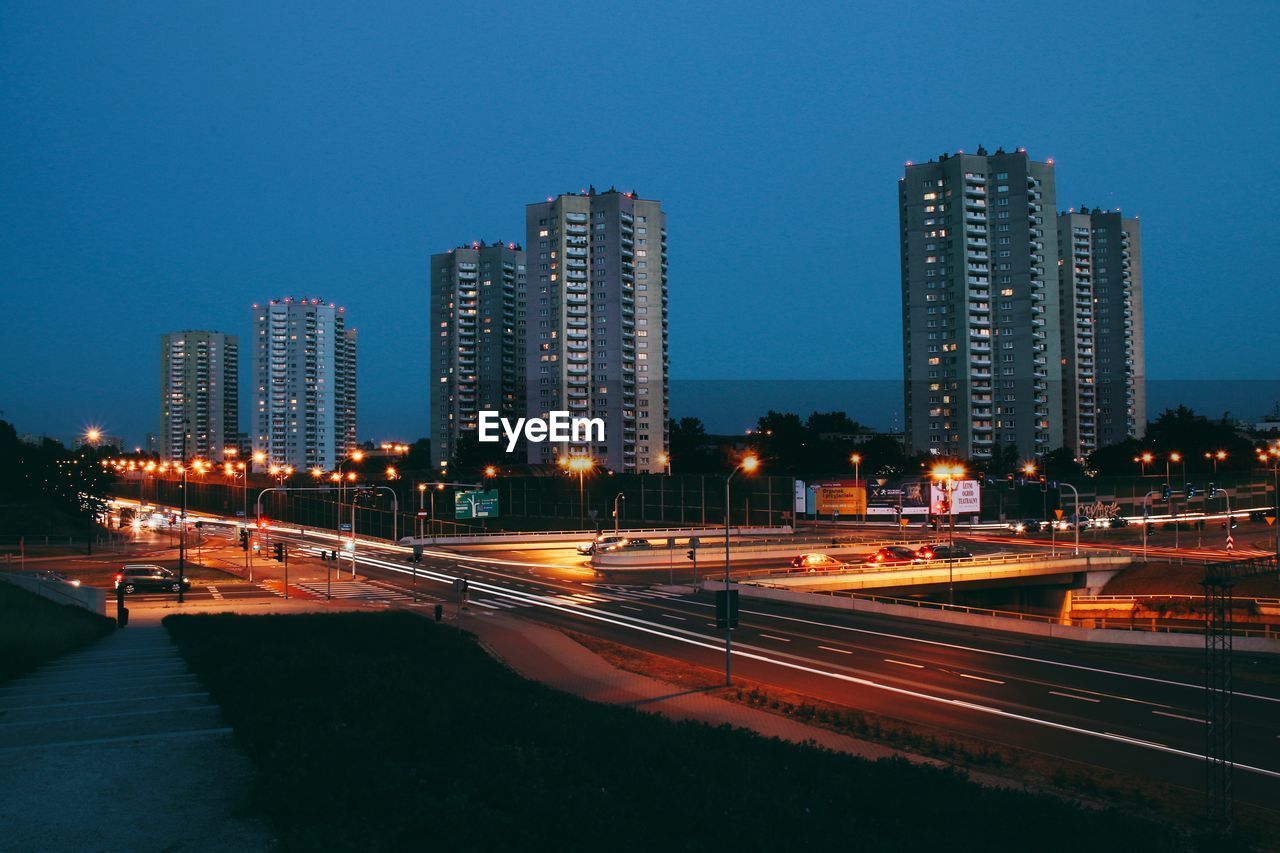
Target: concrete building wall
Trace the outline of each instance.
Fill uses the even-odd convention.
[[[318,299],[285,298],[254,306],[254,429],[252,435],[252,450],[265,452],[268,464],[289,465],[299,470],[314,468],[331,471],[356,445],[356,331],[347,328],[344,308]]]
[[[597,194],[594,189],[584,194],[567,194],[526,208],[529,285],[526,357],[528,417],[545,417],[550,411],[563,410],[576,417],[601,417],[607,432],[603,444],[530,444],[527,457],[531,464],[553,464],[565,455],[590,454],[602,468],[623,472],[662,472],[667,449],[668,371],[667,239],[665,215],[659,202],[612,190]]]
[[[236,336],[207,331],[183,331],[161,335],[161,398],[159,451],[164,459],[177,460],[181,457],[184,430],[188,432],[187,458],[221,459],[223,448],[237,446],[239,429],[238,408],[238,340]]]
[[[433,462],[438,468],[455,455],[460,438],[477,430],[479,410],[491,410],[509,418],[525,416],[525,341],[526,253],[515,244],[474,244],[431,256],[430,350],[431,380],[430,430]]]
[[[905,435],[911,451],[979,459],[991,458],[1002,446],[1013,446],[1024,456],[1044,454],[1062,444],[1060,311],[1056,273],[1058,254],[1055,215],[1056,190],[1052,163],[1032,162],[1024,151],[988,153],[980,148],[977,154],[944,155],[936,161],[908,165],[899,184],[903,310]]]

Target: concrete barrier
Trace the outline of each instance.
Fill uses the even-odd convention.
[[[102,615],[107,615],[105,591],[96,587],[78,586],[66,583],[35,578],[28,575],[12,574],[0,574],[0,579],[53,601],[63,604],[75,605]]]
[[[551,531],[547,532],[516,532],[463,536],[401,537],[400,545],[422,544],[427,547],[438,546],[466,546],[468,551],[485,550],[509,550],[513,544],[525,549],[556,548],[571,547],[594,538],[594,531]],[[618,534],[664,543],[668,537],[687,542],[689,537],[696,537],[705,541],[708,537],[723,536],[724,527],[712,528],[682,527],[684,528],[621,529]],[[795,534],[793,528],[786,526],[774,527],[730,527],[731,536],[787,536]],[[606,529],[605,534],[612,534],[611,530]]]
[[[886,542],[844,543],[834,546],[826,542],[802,542],[773,544],[765,546],[734,542],[730,549],[733,562],[749,562],[765,560],[788,560],[802,553],[822,553],[846,562],[859,563],[869,554],[879,549]],[[666,570],[667,564],[667,549],[663,540],[651,539],[655,547],[651,549],[619,551],[595,555],[591,565],[600,570],[650,568]],[[697,557],[700,565],[724,565],[725,550],[722,529],[707,536],[701,534]],[[914,550],[935,540],[893,541],[893,545],[904,545]],[[688,548],[687,541],[677,545],[679,559],[687,561],[684,552]]]
[[[945,584],[952,578],[958,583],[1086,572],[1093,574],[1103,571],[1117,572],[1131,564],[1130,556],[1098,556],[1090,555],[1059,557],[1020,555],[1006,555],[998,558],[977,557],[957,560],[950,564],[944,561],[933,561],[929,563],[892,565],[848,572],[802,573],[752,578],[750,582],[800,591],[812,592]]]
[[[852,597],[758,587],[748,584],[735,584],[741,597],[777,601],[806,606],[926,621],[1017,634],[1092,643],[1133,646],[1204,649],[1204,636],[1196,633],[1180,633],[1081,627],[1040,620],[1032,617],[1021,619],[1010,616],[995,616],[880,602]],[[1233,639],[1234,650],[1280,655],[1280,637],[1237,637]],[[717,590],[725,588],[722,581],[706,580],[701,584],[704,590]]]

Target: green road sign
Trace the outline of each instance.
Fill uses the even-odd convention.
[[[484,518],[495,518],[499,516],[499,502],[497,489],[486,491],[468,491],[455,493],[455,519],[464,520]]]

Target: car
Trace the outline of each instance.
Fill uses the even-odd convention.
[[[652,548],[652,543],[646,539],[631,539],[623,537],[621,541],[609,544],[603,547],[596,549],[610,553],[628,550],[643,550]]]
[[[38,580],[50,582],[65,583],[74,586],[80,586],[82,582],[78,579],[72,579],[59,572],[48,570],[39,570],[32,573],[32,577]]]
[[[945,543],[926,545],[920,547],[915,553],[918,558],[924,560],[944,560],[966,558],[974,556],[970,551],[961,545],[952,545]]]
[[[1042,528],[1042,522],[1036,519],[1027,518],[1020,521],[1014,522],[1009,525],[1012,532],[1016,534],[1034,533],[1039,532]]]
[[[828,555],[819,553],[805,553],[797,556],[790,561],[791,567],[804,569],[810,572],[838,570],[847,567],[848,564]]]
[[[919,559],[916,554],[911,548],[904,546],[884,546],[866,556],[865,563],[870,564],[893,564],[914,562]]]
[[[603,550],[610,546],[626,541],[626,537],[618,535],[605,535],[601,534],[589,542],[580,544],[576,548],[577,552],[585,556],[593,554],[598,550]]]
[[[191,579],[183,577],[180,583],[178,575],[171,570],[155,565],[125,565],[115,578],[115,589],[122,589],[126,594],[145,590],[178,592],[180,588],[184,590],[191,589]]]

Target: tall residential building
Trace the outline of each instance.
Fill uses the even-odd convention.
[[[1146,420],[1140,223],[1119,213],[1083,208],[1058,214],[1058,237],[1062,258],[1059,262],[1059,284],[1063,318],[1061,340],[1064,375],[1063,393],[1065,446],[1081,458],[1100,447],[1144,435]]]
[[[265,453],[270,464],[290,465],[297,469],[318,468],[330,471],[356,447],[356,331],[347,327],[343,308],[321,300],[285,298],[254,306],[254,426],[251,449]]]
[[[526,256],[517,244],[477,242],[431,257],[430,355],[431,371],[431,453],[436,467],[455,456],[459,439],[477,430],[479,410],[491,410],[513,420],[525,415]]]
[[[1023,150],[988,153],[980,146],[976,154],[958,153],[920,164],[908,164],[899,184],[900,205],[906,438],[911,451],[985,459],[1011,445],[1024,457],[1048,452],[1063,445],[1061,344],[1059,329],[1058,247],[1053,162],[1033,162]]]
[[[161,335],[161,399],[159,451],[163,460],[179,460],[182,454],[184,429],[188,434],[187,456],[220,459],[224,448],[236,445],[239,430],[238,341],[237,336],[207,331],[183,331]]]
[[[527,409],[529,417],[546,417],[552,410],[567,411],[574,417],[603,418],[606,442],[593,445],[530,443],[527,453],[531,464],[552,464],[564,454],[590,454],[601,467],[620,472],[662,472],[667,445],[668,382],[667,229],[661,203],[611,189],[599,194],[592,188],[586,193],[565,195],[526,207],[529,280],[527,348]]]

